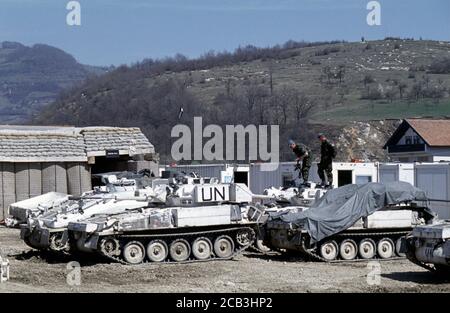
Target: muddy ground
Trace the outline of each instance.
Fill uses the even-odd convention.
[[[50,258],[28,248],[19,238],[19,231],[0,227],[0,252],[3,257],[7,256],[10,262],[10,281],[0,284],[0,292],[284,292],[450,292],[450,281],[441,278],[405,260],[386,261],[380,262],[381,270],[379,285],[368,284],[368,274],[374,269],[368,269],[368,262],[362,262],[339,264],[327,264],[301,261],[296,257],[288,257],[280,255],[260,255],[248,252],[230,261],[219,261],[190,264],[147,264],[136,266],[130,266],[108,263],[101,259],[81,259],[81,285],[73,287],[67,284],[66,278],[69,271],[66,267],[71,258]]]

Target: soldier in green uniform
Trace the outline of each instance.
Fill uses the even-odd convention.
[[[324,134],[319,134],[318,137],[321,142],[321,155],[320,162],[318,165],[318,174],[321,180],[321,186],[323,187],[332,188],[333,179],[332,172],[332,162],[336,155],[336,150],[333,144],[330,143]],[[325,182],[325,174],[327,178],[328,184]]]
[[[293,140],[289,140],[289,145],[292,150],[295,154],[297,158],[296,159],[297,163],[296,168],[299,169],[299,177],[302,176],[303,180],[302,186],[306,187],[310,187],[309,176],[309,172],[311,165],[312,154],[310,149],[304,145],[300,145],[295,143]],[[301,168],[299,162],[302,161],[302,163]]]

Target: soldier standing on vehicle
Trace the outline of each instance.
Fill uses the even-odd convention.
[[[332,162],[336,155],[336,150],[334,146],[328,140],[325,135],[320,133],[318,137],[321,142],[321,155],[320,162],[318,165],[318,174],[321,180],[321,186],[323,187],[332,188],[333,179],[332,172]],[[326,175],[328,183],[326,183],[325,179],[325,175]]]
[[[312,154],[310,149],[304,145],[300,145],[296,144],[293,140],[289,140],[289,145],[292,150],[295,154],[297,158],[296,159],[297,163],[295,168],[299,170],[299,179],[301,175],[303,179],[301,186],[307,187],[310,187],[309,176],[309,172],[311,165]],[[301,168],[299,162],[302,161],[302,163]]]

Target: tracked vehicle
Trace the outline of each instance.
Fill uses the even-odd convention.
[[[314,202],[321,198],[329,190],[324,188],[320,187],[315,183],[311,183],[309,187],[300,187],[278,188],[272,187],[264,190],[263,194],[269,196],[274,200],[276,204],[282,207],[285,206],[296,206],[309,207],[314,204]]]
[[[417,226],[405,240],[405,251],[408,258],[412,262],[433,272],[439,272],[448,275],[450,274],[450,220],[441,220],[431,225]]]
[[[46,249],[54,251],[66,251],[70,248],[67,244],[67,227],[70,222],[84,219],[99,214],[116,214],[127,210],[147,206],[147,198],[143,197],[138,198],[135,194],[138,189],[148,197],[158,198],[154,191],[160,189],[165,193],[166,180],[155,179],[150,186],[146,186],[139,189],[136,178],[132,179],[123,177],[119,178],[115,175],[108,175],[103,178],[107,181],[105,186],[98,187],[77,197],[59,193],[50,193],[12,204],[10,210],[21,229],[21,237],[28,246],[37,249]],[[21,221],[26,218],[25,222]]]
[[[68,202],[70,195],[58,192],[48,192],[48,193],[10,204],[8,209],[10,217],[5,220],[7,227],[17,227],[21,224],[26,224],[28,220],[38,218],[42,215],[58,207],[71,206],[72,203]],[[147,178],[146,172],[141,173],[125,172],[110,172],[112,173],[94,174],[94,180],[98,183],[93,190],[83,193],[82,197],[102,197],[106,194],[115,194],[127,192],[132,195],[136,189],[143,188],[154,185],[159,181]]]
[[[115,215],[99,215],[82,221],[70,223],[68,227],[70,236],[68,240],[74,242],[77,249],[87,252],[96,252],[114,261],[127,264],[138,264],[144,262],[186,262],[205,261],[215,259],[230,259],[249,247],[255,240],[257,229],[262,222],[261,215],[258,208],[250,204],[253,200],[253,196],[246,186],[241,184],[223,184],[199,181],[195,183],[188,181],[181,185],[172,186],[164,204],[149,202],[147,207],[134,210]]]
[[[376,259],[391,259],[403,255],[401,247],[402,240],[415,226],[430,223],[435,216],[424,204],[427,200],[424,192],[406,183],[398,182],[384,185],[376,183],[371,183],[363,185],[349,185],[329,191],[319,200],[307,210],[294,212],[288,210],[270,215],[264,231],[264,242],[269,248],[284,251],[296,251],[313,260],[331,262],[342,261]]]

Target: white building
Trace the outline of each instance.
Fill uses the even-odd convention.
[[[90,127],[28,126],[0,125],[0,221],[4,219],[7,215],[8,206],[12,203],[53,191],[78,195],[92,188],[91,174],[113,171],[138,170],[142,168],[153,168],[157,172],[157,164],[152,161],[156,156],[154,147],[138,128],[98,127]]]
[[[405,181],[425,191],[430,200],[430,207],[442,218],[446,219],[450,218],[450,162],[418,163],[355,163],[333,162],[333,187],[338,187],[348,184],[363,184],[369,182],[379,182],[383,183],[397,181]],[[226,164],[180,165],[169,168],[188,173],[193,171],[205,177],[215,177],[224,181],[233,181],[247,184],[253,193],[260,194],[267,188],[274,187],[289,186],[293,180],[298,179],[298,172],[294,170],[295,162],[282,162],[268,167],[276,170],[270,171],[263,171],[261,163],[242,164],[238,166]],[[317,164],[314,163],[310,171],[310,180],[319,182],[320,180],[317,174]],[[224,179],[226,175],[229,179]],[[169,169],[163,167],[161,169]]]
[[[401,162],[433,162],[450,161],[450,120],[413,119],[405,119],[400,125],[385,145],[383,149],[386,149],[391,160]]]

